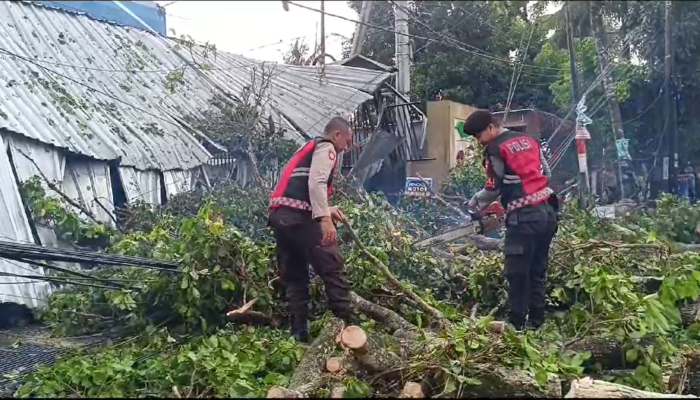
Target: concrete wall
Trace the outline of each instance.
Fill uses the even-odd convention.
[[[428,102],[427,107],[427,123],[426,136],[424,144],[424,160],[408,162],[408,177],[415,177],[419,175],[424,178],[432,178],[436,191],[440,188],[450,171],[456,164],[456,155],[460,148],[465,148],[468,142],[461,139],[455,127],[458,120],[464,121],[476,108],[447,100]]]

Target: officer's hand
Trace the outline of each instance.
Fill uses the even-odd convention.
[[[323,217],[320,222],[322,234],[322,245],[328,245],[337,242],[337,235],[335,227],[331,218],[329,217]]]
[[[344,223],[348,221],[342,210],[337,206],[334,206],[330,208],[330,212],[331,218],[333,222],[340,222]]]
[[[467,205],[467,209],[469,212],[473,212],[476,210],[478,203],[476,196],[474,196],[468,201]]]

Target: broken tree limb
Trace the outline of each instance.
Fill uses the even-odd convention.
[[[614,383],[598,380],[594,380],[589,377],[571,381],[571,387],[569,391],[564,397],[567,398],[655,398],[696,398],[696,396],[688,395],[667,394],[657,393],[640,390]]]
[[[351,298],[357,309],[376,321],[379,322],[392,333],[398,330],[410,331],[418,329],[417,328],[394,311],[371,302],[365,299],[353,292],[351,292]]]
[[[274,387],[269,390],[267,396],[269,398],[293,398],[308,397],[313,394],[321,388],[327,379],[326,375],[322,373],[325,370],[326,362],[333,352],[336,346],[335,339],[344,328],[344,324],[342,320],[333,318],[315,340],[311,343],[297,366],[293,375],[287,388]]]
[[[435,322],[443,326],[447,326],[451,325],[450,323],[441,312],[428,304],[419,296],[411,290],[394,276],[385,264],[370,252],[367,248],[361,241],[354,230],[346,220],[344,224],[347,228],[351,236],[355,243],[366,257],[370,259],[381,272],[384,276],[394,287],[416,303],[422,311],[431,316],[435,319]]]
[[[257,301],[259,299],[255,298],[254,299],[249,301],[242,306],[236,309],[229,311],[226,315],[227,317],[231,317],[238,314],[242,314],[247,312]]]

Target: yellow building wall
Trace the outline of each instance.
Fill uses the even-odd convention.
[[[468,157],[471,143],[461,138],[455,127],[458,121],[464,121],[477,108],[447,100],[428,102],[426,115],[427,119],[426,135],[423,148],[425,160],[408,162],[408,177],[414,177],[433,178],[434,190],[439,191],[446,179],[451,169],[455,167],[458,150],[463,149]]]

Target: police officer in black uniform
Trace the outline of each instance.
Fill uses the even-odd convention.
[[[467,205],[471,210],[478,212],[500,196],[501,203],[506,210],[506,231],[504,247],[505,261],[505,275],[509,285],[508,295],[509,304],[508,321],[518,331],[526,327],[537,328],[544,323],[547,272],[550,244],[557,230],[558,199],[548,185],[551,173],[537,140],[525,134],[504,129],[488,110],[477,110],[468,117],[462,128],[464,132],[475,137],[485,149],[486,186],[473,196]]]

